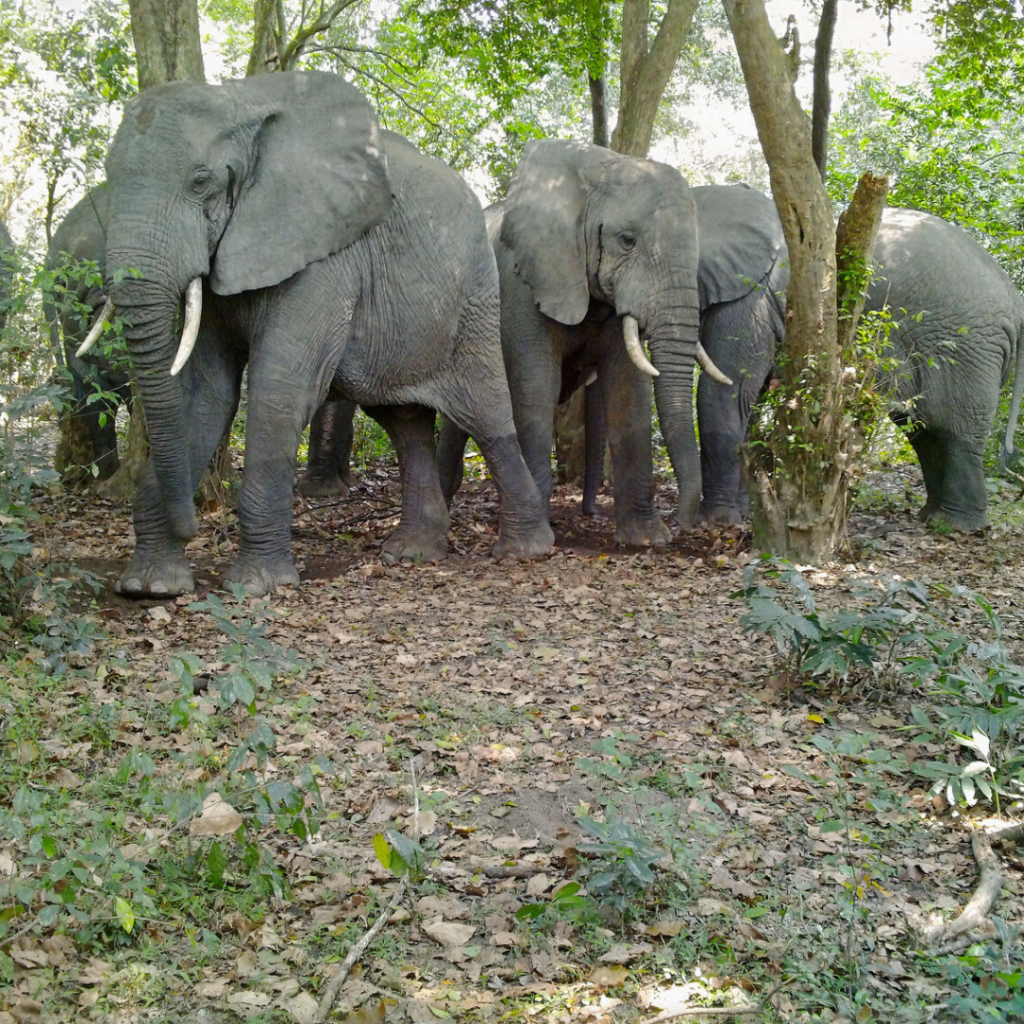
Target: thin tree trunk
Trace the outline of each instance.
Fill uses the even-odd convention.
[[[593,128],[593,144],[607,148],[609,144],[608,122],[605,89],[605,79],[602,71],[601,77],[589,77],[588,80],[590,92]]]
[[[778,39],[771,30],[762,0],[723,0],[743,71],[752,110],[789,251],[791,271],[787,293],[786,334],[779,363],[781,386],[772,426],[761,444],[748,447],[749,459],[756,486],[752,514],[756,542],[763,550],[817,564],[831,555],[843,535],[846,524],[850,423],[843,407],[840,354],[837,339],[835,230],[829,200],[812,157],[810,124],[795,95]]]
[[[133,38],[135,43],[139,90],[179,80],[206,81],[200,42],[198,12],[196,0],[129,0]]]
[[[611,139],[611,148],[621,153],[637,156],[647,156],[659,104],[691,27],[698,0],[668,0],[667,8],[654,40],[648,49],[648,25],[650,17],[650,0],[624,0],[622,20],[621,80],[619,117]]]
[[[830,85],[830,66],[834,32],[837,18],[838,0],[823,0],[822,11],[815,43],[813,71],[812,134],[812,156],[824,183],[826,179],[827,155],[831,96]]]

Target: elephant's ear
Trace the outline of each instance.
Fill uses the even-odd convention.
[[[774,202],[763,194],[744,185],[717,186],[697,186],[692,189],[697,211],[700,249],[698,271],[699,302],[702,310],[713,304],[735,301],[746,295],[762,282],[785,247],[785,239]]]
[[[287,72],[227,83],[219,88],[234,90],[239,122],[232,132],[254,132],[252,165],[238,187],[235,208],[217,248],[210,276],[211,289],[222,295],[278,284],[309,264],[347,246],[387,216],[393,202],[383,141],[373,110],[359,91],[335,75],[315,72]]]
[[[562,140],[530,141],[510,182],[501,225],[501,240],[513,254],[517,272],[530,287],[542,313],[566,325],[575,325],[585,318],[590,302],[583,224],[587,196],[580,166],[588,161],[590,145]]]

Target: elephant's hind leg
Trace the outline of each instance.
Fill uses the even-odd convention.
[[[379,422],[389,435],[397,453],[402,489],[402,511],[400,523],[384,543],[381,557],[386,561],[433,561],[445,558],[448,551],[448,510],[440,489],[433,432],[435,411],[420,406],[366,407],[366,412]]]
[[[985,529],[988,525],[987,510],[987,489],[985,483],[983,461],[983,444],[921,426],[910,435],[910,441],[918,457],[926,489],[926,503],[919,514],[921,520],[941,529],[969,532]]]
[[[347,400],[323,402],[314,415],[310,427],[307,469],[300,479],[296,489],[299,494],[311,498],[346,497],[352,484],[350,460],[354,436],[353,419],[357,404]]]

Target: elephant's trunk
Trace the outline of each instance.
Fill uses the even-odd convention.
[[[109,248],[106,262],[108,271],[123,267],[129,271],[118,281],[108,282],[108,295],[127,324],[125,335],[147,421],[154,470],[173,533],[179,539],[185,540],[193,536],[197,528],[193,500],[194,491],[184,408],[184,391],[179,378],[170,374],[178,344],[179,316],[184,288],[176,284],[177,275],[151,253],[139,249]]]
[[[654,380],[655,400],[662,433],[677,480],[679,493],[677,520],[684,525],[692,524],[697,518],[701,493],[700,464],[694,429],[693,399],[694,366],[697,350],[698,308],[694,289],[692,306],[686,305],[663,310],[648,326],[647,341],[653,362],[660,374]]]

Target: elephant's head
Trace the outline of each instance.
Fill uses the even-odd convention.
[[[655,373],[655,395],[659,418],[680,487],[679,520],[691,523],[696,515],[702,486],[693,424],[692,391],[695,359],[698,355],[697,230],[694,203],[689,186],[678,171],[662,163],[624,156],[594,145],[565,141],[530,142],[511,181],[502,224],[502,241],[514,255],[517,272],[531,288],[540,311],[565,325],[578,324],[586,317],[592,297],[610,306],[623,321],[624,342],[637,366]],[[639,338],[646,340],[653,363],[652,368],[643,354]]]
[[[181,386],[177,377],[198,331],[203,279],[215,294],[228,295],[274,285],[356,240],[389,213],[392,199],[384,150],[375,116],[362,94],[341,79],[329,74],[289,72],[211,86],[180,82],[145,91],[129,103],[107,157],[110,214],[106,258],[108,296],[129,324],[127,339],[147,416],[157,478],[177,536],[189,537],[195,528]],[[188,294],[179,351],[179,312]]]

